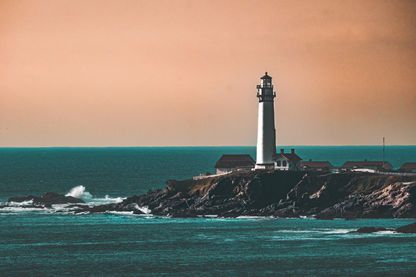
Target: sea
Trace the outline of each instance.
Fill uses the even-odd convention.
[[[168,179],[184,180],[209,172],[215,173],[214,164],[224,154],[249,154],[255,159],[256,147],[116,147],[112,148],[0,148],[0,205],[10,205],[0,209],[0,276],[416,276],[416,234],[400,234],[390,231],[367,234],[348,233],[364,226],[395,228],[415,222],[411,219],[400,219],[316,220],[312,218],[291,219],[267,217],[242,217],[230,219],[212,217],[184,219],[153,215],[147,207],[141,207],[144,215],[134,215],[128,212],[112,212],[92,214],[74,214],[64,205],[53,205],[51,209],[39,209],[27,208],[31,203],[7,203],[10,197],[32,195],[41,196],[46,192],[53,192],[82,198],[90,205],[121,202],[126,197],[143,194],[150,189],[164,188]],[[345,161],[370,160],[383,160],[383,146],[284,146],[286,153],[292,148],[303,160],[328,161],[334,166],[341,166]],[[416,146],[386,146],[385,158],[396,170],[405,162],[416,162]]]

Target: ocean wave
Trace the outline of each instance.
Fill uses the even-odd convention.
[[[86,203],[91,204],[104,204],[117,203],[121,202],[126,198],[120,197],[111,197],[107,195],[103,198],[96,198],[89,192],[85,190],[87,189],[83,186],[81,185],[73,188],[64,196],[70,196],[84,200]]]
[[[84,186],[80,185],[81,186],[77,186],[71,189],[69,193],[68,193],[64,196],[69,196],[82,199],[85,201],[86,200],[92,199],[94,197],[87,191],[86,191]]]
[[[151,210],[147,207],[149,206],[145,206],[141,207],[137,204],[136,205],[136,209],[137,209],[144,213],[145,214],[151,214]]]
[[[287,233],[304,233],[319,234],[317,233],[326,234],[346,234],[350,232],[350,231],[354,231],[356,229],[317,229],[303,230],[299,230],[290,229],[286,230],[279,230],[274,232]]]
[[[8,202],[9,207],[10,206],[17,207],[25,206],[29,206],[33,205],[33,199],[31,200],[20,202],[12,202],[14,201]]]

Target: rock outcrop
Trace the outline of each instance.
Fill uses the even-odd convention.
[[[416,234],[416,222],[414,223],[396,228],[396,230],[395,231],[399,233],[411,233]]]
[[[416,222],[411,224],[399,227],[395,229],[388,229],[381,227],[375,228],[377,227],[362,227],[355,231],[351,231],[350,233],[372,233],[382,231],[394,231],[398,233],[407,233],[416,234]]]
[[[355,231],[351,231],[350,233],[372,233],[382,231],[396,231],[393,229],[389,229],[382,227],[377,227],[379,228],[373,227],[362,227]]]
[[[40,197],[31,195],[23,197],[16,197],[10,198],[9,197],[8,202],[13,202],[20,203],[28,201],[33,201],[34,206],[38,205],[49,206],[53,204],[59,204],[80,203],[86,203],[82,199],[55,193],[51,192],[47,192],[42,196]]]
[[[198,180],[167,180],[165,189],[149,190],[147,194],[129,197],[120,203],[78,209],[77,212],[130,211],[140,213],[139,207],[147,207],[155,215],[171,215],[175,217],[191,217],[207,215],[217,215],[221,217],[237,217],[243,215],[250,215],[284,217],[314,216],[318,219],[344,218],[348,219],[363,218],[416,218],[416,176],[392,176],[358,172],[350,172],[335,174],[324,174],[316,172],[286,171],[248,171],[244,172],[235,172],[224,176],[220,176]]]

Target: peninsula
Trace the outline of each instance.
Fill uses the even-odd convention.
[[[347,219],[364,218],[416,218],[416,176],[392,176],[361,172],[328,173],[293,171],[240,171],[221,176],[196,180],[168,180],[164,189],[149,190],[147,194],[131,196],[120,203],[109,204],[91,207],[85,207],[74,210],[75,213],[89,213],[111,211],[132,211],[136,213],[141,213],[141,207],[148,207],[153,215],[170,215],[174,217],[193,217],[209,215],[216,215],[220,217],[257,216],[292,217],[314,217],[318,219],[324,219],[343,218]]]

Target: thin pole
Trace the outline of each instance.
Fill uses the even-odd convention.
[[[385,137],[383,137],[383,166],[384,168],[385,158]]]

